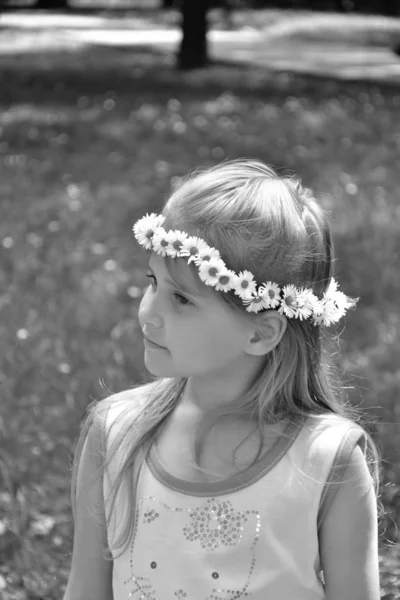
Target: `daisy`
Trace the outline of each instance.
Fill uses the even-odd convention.
[[[328,326],[332,324],[333,321],[324,310],[321,315],[317,316],[314,317],[313,322],[314,325],[319,325],[323,324],[324,326]]]
[[[165,257],[167,254],[167,250],[169,243],[167,236],[169,236],[163,227],[158,227],[156,230],[152,239],[152,243],[153,249],[158,255]]]
[[[182,246],[179,252],[179,257],[189,257],[188,263],[189,263],[196,259],[201,249],[208,248],[206,242],[200,238],[195,236],[190,236],[183,241]]]
[[[337,322],[343,315],[342,311],[338,309],[332,299],[324,299],[320,301],[317,310],[317,315],[314,309],[314,316],[313,321],[316,326],[322,324],[328,326],[332,324]]]
[[[311,318],[313,325],[317,325],[321,324],[324,311],[324,308],[323,301],[322,301],[318,299],[315,303],[313,308],[312,319]]]
[[[297,291],[295,286],[290,284],[291,285],[284,286],[282,290],[283,294],[283,298],[281,300],[281,305],[278,311],[281,314],[285,314],[289,318],[295,318],[297,315],[298,306],[297,297]]]
[[[327,298],[331,297],[337,292],[338,284],[334,278],[331,278],[330,282],[326,291],[324,294],[324,297]]]
[[[239,273],[236,277],[234,288],[235,294],[241,298],[245,300],[250,299],[252,295],[256,292],[256,282],[254,281],[254,277],[252,273],[246,270]]]
[[[206,285],[213,286],[217,285],[219,282],[219,276],[223,274],[227,270],[225,264],[221,259],[215,258],[211,258],[210,261],[205,261],[200,265],[199,270],[199,277]]]
[[[332,298],[325,302],[324,310],[325,320],[329,319],[330,322],[328,324],[329,326],[331,322],[335,323],[339,321],[341,317],[345,314],[346,310],[338,307],[333,298]]]
[[[306,319],[310,317],[314,313],[314,309],[318,300],[311,290],[302,288],[298,291],[297,298],[298,309],[297,310],[297,315],[300,320]]]
[[[166,237],[168,244],[167,251],[167,255],[173,258],[178,258],[183,243],[185,239],[189,236],[184,232],[177,230],[173,231],[169,231]]]
[[[141,246],[148,250],[152,248],[152,240],[155,230],[163,224],[165,220],[165,216],[153,213],[147,214],[139,220],[136,223],[133,228],[134,235]]]
[[[336,306],[342,310],[346,310],[348,306],[348,300],[347,296],[343,293],[339,291],[335,291],[335,293],[331,295],[328,299],[335,303]]]
[[[211,260],[211,258],[216,258],[220,259],[220,253],[217,249],[207,246],[206,247],[201,249],[198,254],[193,260],[196,265],[200,266],[203,261],[207,261],[206,262]]]
[[[355,307],[359,299],[357,298],[351,298],[342,292],[336,291],[332,298],[333,301],[336,305],[342,312],[344,315],[347,309]]]
[[[269,281],[269,282],[262,284],[259,289],[259,294],[263,296],[265,303],[266,308],[275,308],[279,306],[281,302],[280,294],[281,290],[279,286],[275,283]]]
[[[236,275],[232,270],[225,269],[219,273],[217,277],[219,282],[215,284],[215,289],[218,291],[222,291],[227,292],[232,289],[235,284],[235,279]]]
[[[253,294],[250,300],[244,300],[244,304],[247,304],[246,309],[247,312],[252,312],[256,313],[266,308],[265,303],[265,299],[264,297],[259,295]]]

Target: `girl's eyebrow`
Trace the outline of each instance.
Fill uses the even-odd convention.
[[[198,292],[194,292],[182,284],[178,284],[178,282],[171,281],[171,280],[167,278],[166,277],[165,282],[176,288],[177,287],[186,294],[194,297],[199,298],[201,297],[199,293]]]
[[[195,292],[186,287],[185,285],[177,282],[175,282],[168,278],[165,278],[164,281],[169,284],[173,287],[177,288],[186,294],[195,298],[201,299],[202,297],[199,292]],[[149,263],[148,268],[153,274],[155,274],[153,269],[152,268]]]

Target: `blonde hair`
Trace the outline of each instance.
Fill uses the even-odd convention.
[[[274,170],[260,162],[252,160],[237,160],[222,163],[206,170],[193,172],[172,194],[163,209],[165,229],[178,229],[201,237],[211,246],[217,248],[228,267],[236,272],[250,270],[258,282],[271,280],[281,285],[291,284],[312,289],[321,298],[333,274],[333,249],[328,217],[309,189],[303,187],[298,177],[278,175]],[[229,412],[255,415],[260,437],[259,451],[253,462],[259,458],[263,443],[263,424],[304,415],[332,413],[360,422],[359,412],[345,404],[341,388],[335,380],[332,367],[323,346],[323,329],[306,321],[288,319],[286,332],[276,348],[265,356],[264,363],[245,395],[229,404]],[[140,389],[142,403],[120,399],[122,410],[118,418],[120,430],[104,461],[104,469],[122,444],[128,442],[127,452],[119,470],[110,499],[107,522],[114,509],[117,494],[123,483],[132,509],[127,518],[126,526],[116,542],[116,547],[124,549],[133,535],[134,523],[135,489],[140,466],[144,461],[156,434],[178,402],[186,380],[164,378],[153,381]],[[75,507],[76,466],[88,432],[95,421],[104,423],[109,406],[120,400],[109,398],[91,406],[78,443],[73,474],[72,502]],[[206,429],[228,413],[225,409],[216,407],[198,429],[194,442],[195,460],[199,465]],[[257,316],[245,312],[241,301],[234,293],[212,292],[217,294],[242,318],[253,319]],[[379,478],[377,466],[379,458],[376,447],[369,433],[365,430],[371,472],[377,491]],[[165,259],[171,274],[179,279],[177,260]]]

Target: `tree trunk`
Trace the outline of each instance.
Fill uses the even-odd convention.
[[[33,6],[31,7],[35,9],[59,10],[63,9],[65,10],[69,8],[68,1],[69,0],[37,0]]]
[[[181,0],[181,22],[182,38],[178,54],[178,68],[187,70],[205,67],[208,63],[207,40],[207,30],[208,26],[207,19],[207,12],[209,4],[209,0]]]
[[[355,8],[355,2],[352,0],[335,0],[335,7],[336,11],[345,13],[353,11]]]
[[[384,14],[388,16],[399,16],[400,12],[399,1],[397,0],[383,0],[381,5],[383,14]]]

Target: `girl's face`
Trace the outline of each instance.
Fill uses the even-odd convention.
[[[244,349],[249,338],[249,324],[239,317],[201,281],[195,282],[195,275],[184,259],[173,259],[184,281],[184,286],[174,283],[163,258],[155,253],[151,253],[148,271],[151,283],[144,295],[139,308],[139,320],[144,336],[145,355],[144,359],[147,369],[156,376],[171,377],[201,377],[205,375],[231,378],[237,376],[246,362],[256,357],[247,356]],[[154,342],[160,346],[150,343]]]

